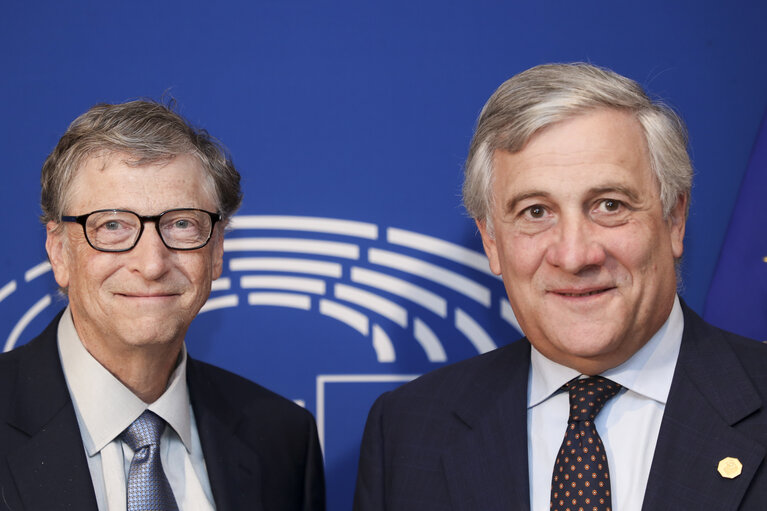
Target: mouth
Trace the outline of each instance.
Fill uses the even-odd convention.
[[[591,296],[603,293],[607,291],[607,289],[599,289],[601,290],[596,290],[582,293],[570,292],[556,293],[563,296],[572,297],[578,297]]]
[[[141,293],[136,294],[132,293],[114,293],[119,297],[131,299],[139,299],[150,300],[155,299],[155,300],[172,298],[178,296],[180,293],[153,293],[149,294]]]
[[[566,289],[558,290],[551,290],[550,292],[559,296],[570,298],[581,298],[594,296],[604,294],[616,288],[614,287],[605,287],[605,288],[577,290]]]

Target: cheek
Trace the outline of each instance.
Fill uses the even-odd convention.
[[[79,246],[76,248],[70,246],[67,252],[67,264],[69,269],[70,279],[70,287],[85,287],[97,280],[97,276],[100,272],[99,267],[101,262],[96,258],[91,257]]]
[[[214,280],[220,278],[223,271],[223,240],[221,236],[217,236],[211,241],[214,242],[211,249],[211,257],[212,279]]]
[[[531,277],[536,273],[543,263],[546,249],[546,240],[541,236],[537,236],[533,237],[520,235],[503,238],[503,243],[499,243],[499,254],[504,271],[505,276],[527,277]]]
[[[77,285],[80,289],[97,290],[113,276],[116,272],[114,265],[108,262],[96,258],[89,260],[85,260],[72,276],[72,286]]]
[[[114,282],[114,279],[120,279],[124,274],[126,264],[123,253],[113,253],[99,252],[91,248],[88,244],[84,242],[78,245],[73,255],[77,266],[73,269],[72,280],[77,280],[81,283],[81,287],[87,289],[96,289],[102,287],[105,283]]]
[[[658,268],[658,257],[661,247],[657,246],[661,241],[656,234],[645,231],[633,231],[635,232],[617,233],[615,237],[607,243],[609,257],[606,263],[610,271],[615,274],[617,279],[624,282],[647,275],[656,275]]]
[[[185,276],[187,280],[200,288],[205,287],[212,279],[212,275],[215,268],[211,254],[194,254],[189,253],[185,254],[181,254],[175,265]]]

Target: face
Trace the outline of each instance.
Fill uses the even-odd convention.
[[[80,225],[66,222],[58,230],[55,222],[48,225],[47,249],[57,283],[68,288],[70,306],[77,332],[88,349],[108,350],[118,354],[121,350],[156,345],[180,344],[189,325],[209,296],[211,281],[220,276],[222,269],[223,241],[217,224],[208,246],[190,251],[171,250],[164,246],[153,224],[146,224],[138,244],[129,252],[115,253],[99,252],[89,246]],[[180,155],[165,164],[131,167],[124,163],[126,155],[114,154],[88,160],[78,171],[70,190],[66,214],[75,216],[101,209],[127,209],[142,215],[155,215],[172,208],[195,208],[216,211],[216,202],[206,186],[204,171],[192,155]]]
[[[685,197],[681,197],[668,218],[663,217],[658,184],[651,171],[646,143],[640,124],[629,113],[605,109],[587,113],[548,127],[531,138],[523,149],[515,154],[498,150],[494,156],[494,202],[491,213],[494,236],[483,222],[478,223],[492,271],[502,276],[514,313],[530,342],[548,358],[586,374],[596,374],[620,364],[640,349],[665,322],[673,304],[676,288],[674,260],[682,255],[683,246]]]

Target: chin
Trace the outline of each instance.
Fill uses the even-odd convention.
[[[124,339],[124,343],[135,348],[144,348],[166,346],[172,344],[174,340],[162,338],[137,336],[134,335],[130,338]]]
[[[570,357],[575,357],[581,359],[590,359],[597,360],[608,357],[617,351],[621,343],[616,341],[615,337],[605,337],[603,332],[597,332],[596,335],[589,335],[585,332],[580,333],[570,330],[565,338],[557,343],[561,351]],[[594,333],[591,328],[589,332]]]
[[[121,336],[126,344],[136,347],[149,346],[159,346],[172,344],[179,339],[183,339],[183,335],[179,335],[177,331],[171,331],[164,329],[159,330],[156,328],[142,328],[141,325],[137,325],[125,335]]]

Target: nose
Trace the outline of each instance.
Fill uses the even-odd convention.
[[[599,227],[588,219],[585,215],[578,214],[562,215],[559,222],[551,232],[553,239],[546,252],[546,261],[551,265],[571,274],[578,274],[587,269],[600,266],[606,261],[606,251],[599,235]]]
[[[124,255],[129,256],[129,267],[131,271],[138,272],[147,280],[156,280],[163,276],[167,271],[169,267],[171,254],[171,250],[166,247],[157,232],[153,223],[147,222],[144,227],[143,232],[135,247]]]

